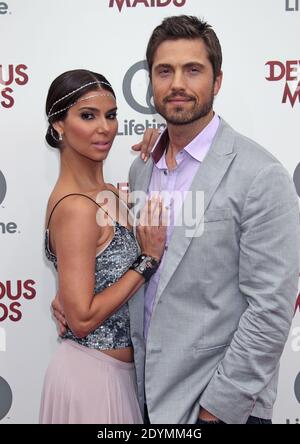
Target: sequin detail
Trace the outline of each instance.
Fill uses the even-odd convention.
[[[120,279],[120,278],[129,268],[136,259],[139,252],[138,245],[132,232],[125,227],[116,222],[115,225],[115,233],[111,243],[107,246],[105,250],[96,256],[95,269],[95,283],[94,294],[99,293]],[[130,328],[128,304],[126,303],[115,313],[92,332],[84,338],[77,338],[69,328],[63,338],[73,340],[80,344],[90,348],[102,350],[124,348],[132,345],[130,335]],[[57,270],[57,257],[51,252],[49,242],[49,230],[47,229],[45,233],[45,250],[48,260],[52,262]]]

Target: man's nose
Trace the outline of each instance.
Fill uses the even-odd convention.
[[[171,86],[172,90],[184,90],[185,88],[185,81],[183,73],[179,70],[176,70],[174,73]]]

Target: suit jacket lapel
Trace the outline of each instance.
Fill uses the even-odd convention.
[[[135,180],[134,186],[134,190],[130,190],[136,193],[134,199],[132,211],[134,220],[133,230],[136,237],[136,220],[139,215],[139,210],[143,208],[146,202],[147,192],[150,184],[154,163],[151,157],[150,157],[146,164],[144,168],[141,168],[141,170],[137,176]]]
[[[132,339],[135,339],[138,334],[142,337],[143,333],[144,315],[144,286],[142,286],[136,294],[128,301],[128,305],[130,314],[130,319]],[[150,157],[145,166],[141,169],[139,173],[136,177],[133,186],[134,189],[130,191],[138,192],[142,192],[141,197],[145,200],[146,196],[150,183],[154,164],[152,158]],[[139,215],[138,208],[141,204],[142,208],[144,206],[144,202],[137,202],[137,206],[133,201],[134,206],[132,210],[134,221],[133,231],[136,237],[136,219]]]
[[[175,226],[165,259],[163,269],[161,275],[154,305],[154,310],[161,295],[183,257],[191,241],[203,219],[204,214],[213,196],[236,154],[233,152],[234,136],[234,130],[221,119],[220,125],[210,150],[204,160],[199,167],[190,188],[192,192],[194,202],[195,193],[202,190],[204,197],[202,216],[192,228],[183,223],[181,226]],[[188,202],[185,201],[183,205],[183,215],[184,213],[184,208]]]
[[[134,186],[134,190],[140,191],[147,192],[150,182],[154,164],[151,156],[144,167],[146,168],[142,168],[140,172],[136,178]]]

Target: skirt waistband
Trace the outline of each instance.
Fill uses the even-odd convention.
[[[92,357],[119,368],[130,370],[134,369],[134,362],[125,362],[117,359],[111,356],[106,354],[99,350],[86,347],[70,339],[64,339],[61,344],[64,344],[69,345],[87,354]]]

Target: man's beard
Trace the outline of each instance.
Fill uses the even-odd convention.
[[[212,90],[208,99],[205,103],[199,104],[197,105],[195,100],[193,97],[180,94],[173,94],[173,96],[169,96],[163,100],[163,104],[159,104],[155,103],[155,107],[157,111],[166,121],[168,123],[175,125],[184,125],[192,123],[202,118],[207,116],[211,110],[213,106],[214,100],[214,94]],[[192,108],[188,110],[185,109],[185,105],[176,107],[171,111],[167,111],[167,104],[169,99],[172,99],[172,97],[181,97],[188,98],[195,103]]]

